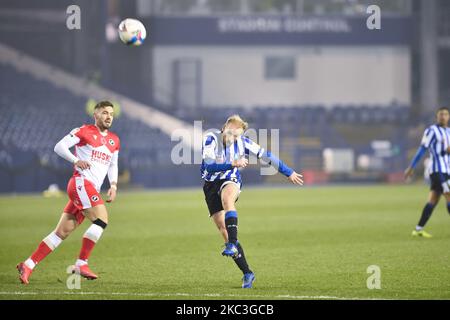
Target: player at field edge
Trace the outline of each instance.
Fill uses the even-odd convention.
[[[54,231],[45,237],[29,258],[17,265],[20,281],[24,284],[28,284],[31,275],[36,265],[59,246],[83,221],[86,216],[92,223],[83,236],[81,249],[72,271],[90,280],[99,278],[96,274],[89,269],[88,259],[94,247],[100,238],[108,223],[108,213],[99,192],[104,180],[107,174],[110,183],[110,187],[107,193],[107,202],[112,202],[116,199],[118,175],[118,157],[120,146],[120,141],[117,135],[109,131],[114,119],[114,111],[113,104],[108,101],[101,101],[95,105],[94,112],[95,125],[85,125],[74,129],[55,145],[54,151],[60,156],[74,165],[74,172],[67,185],[69,200]],[[75,146],[75,155],[69,150]]]
[[[412,232],[412,236],[417,236],[431,239],[432,235],[424,230],[425,225],[431,216],[433,211],[443,194],[447,203],[447,209],[450,215],[450,154],[450,131],[448,124],[450,117],[450,113],[448,107],[440,107],[436,113],[436,123],[428,127],[425,131],[420,145],[410,165],[405,171],[405,179],[409,178],[413,173],[415,168],[427,150],[431,153],[429,168],[430,178],[430,190],[427,202],[424,207],[419,221],[416,227]]]
[[[248,165],[248,157],[250,153],[274,166],[294,184],[303,185],[303,176],[290,168],[270,152],[265,150],[243,134],[249,126],[239,115],[233,115],[227,119],[221,131],[207,133],[203,138],[201,171],[204,182],[203,190],[209,213],[225,241],[225,247],[221,255],[231,257],[243,274],[242,288],[251,288],[255,279],[255,275],[249,267],[245,257],[243,248],[237,237],[238,216],[235,204],[241,191],[241,177],[239,169],[244,168]]]

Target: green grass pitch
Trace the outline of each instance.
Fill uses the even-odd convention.
[[[242,275],[231,259],[220,256],[222,239],[208,216],[201,189],[182,191],[159,191],[120,193],[115,203],[108,206],[110,215],[109,226],[91,256],[90,265],[101,277],[95,281],[81,280],[81,290],[69,290],[66,285],[66,268],[74,262],[80,247],[81,237],[89,224],[87,221],[35,269],[28,287],[19,283],[15,265],[26,258],[52,229],[58,220],[67,198],[47,199],[40,196],[0,196],[0,299],[337,299],[450,299],[450,217],[443,203],[435,210],[426,229],[435,236],[431,239],[413,238],[409,235],[417,222],[428,192],[425,185],[404,186],[373,186],[286,188],[244,188],[237,205],[239,217],[239,238],[244,247],[250,265],[257,277],[253,289],[240,289]],[[368,276],[367,267],[375,264],[381,268],[381,289],[368,289],[366,283]]]

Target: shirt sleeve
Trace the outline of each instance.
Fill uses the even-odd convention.
[[[418,149],[410,165],[413,168],[415,168],[422,157],[426,152],[426,149],[422,144]]]
[[[202,157],[204,164],[204,168],[206,171],[211,173],[216,172],[221,172],[233,169],[231,163],[216,163],[216,154],[215,150],[217,146],[217,142],[215,137],[211,135],[207,135],[203,141],[202,152]]]
[[[278,170],[278,172],[279,172],[287,177],[289,177],[294,171],[293,169],[288,166],[280,159],[274,155],[269,151],[265,152],[263,152],[262,156],[262,160],[267,162]]]
[[[202,158],[206,163],[210,163],[215,162],[216,157],[215,154],[215,149],[217,145],[216,138],[211,135],[207,135],[204,139],[202,147]]]
[[[108,169],[108,179],[110,183],[110,184],[114,182],[117,183],[118,181],[118,157],[119,151],[117,150],[113,153],[112,158],[110,165]]]
[[[79,130],[78,128],[77,128],[73,130],[56,144],[54,148],[55,154],[56,152],[59,156],[72,163],[74,163],[79,160],[70,150],[70,148],[71,148],[80,142],[80,138],[77,134]]]
[[[261,158],[264,152],[264,148],[263,148],[258,144],[253,141],[249,138],[245,136],[242,138],[244,143],[245,153],[246,155],[250,153],[251,153],[257,156],[257,158]]]
[[[421,142],[421,144],[411,162],[410,167],[415,168],[423,156],[426,152],[426,151],[434,140],[435,138],[435,131],[431,128],[427,128],[424,133]]]
[[[422,146],[428,149],[435,138],[435,133],[433,129],[431,128],[429,128],[425,130],[421,143],[421,147]]]
[[[246,154],[251,153],[257,156],[257,158],[262,160],[275,167],[279,172],[288,177],[295,171],[287,166],[282,160],[278,158],[269,151],[265,151],[261,146],[253,141],[249,138],[244,136],[243,139],[245,151]]]

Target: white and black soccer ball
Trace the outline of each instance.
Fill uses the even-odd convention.
[[[120,23],[118,29],[119,36],[122,42],[128,45],[133,46],[141,46],[145,39],[147,34],[145,26],[138,20],[130,18],[127,18]]]

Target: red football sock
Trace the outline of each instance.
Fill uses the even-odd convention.
[[[33,253],[30,258],[32,259],[35,264],[37,264],[42,260],[49,254],[53,251],[52,250],[43,240],[39,245],[38,247]]]
[[[83,238],[82,242],[82,246],[79,255],[79,259],[82,260],[87,261],[96,243],[93,241],[87,238]]]
[[[50,253],[54,250],[60,245],[63,240],[54,232],[52,232],[45,238],[42,241],[37,248],[30,257],[30,258],[25,261],[25,264],[32,269],[42,260]]]
[[[81,250],[80,251],[79,258],[77,259],[87,262],[88,259],[96,243],[100,238],[104,230],[103,228],[96,224],[92,224],[86,231],[83,237]],[[77,264],[81,261],[79,261],[75,264]]]

